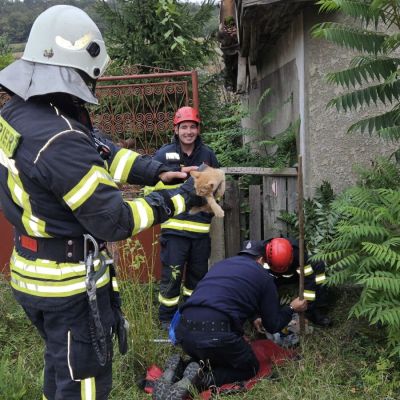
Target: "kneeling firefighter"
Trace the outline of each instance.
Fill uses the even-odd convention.
[[[276,278],[276,283],[278,287],[287,284],[298,282],[299,272],[299,245],[297,240],[279,237],[266,240],[266,260],[271,272]],[[326,315],[327,303],[327,289],[324,283],[326,279],[325,272],[325,264],[322,262],[309,262],[306,253],[304,263],[304,297],[309,303],[308,309],[306,313],[307,318],[317,325],[326,327],[331,325],[331,319]]]
[[[129,150],[120,148],[102,137],[101,133],[93,129],[85,103],[97,104],[94,89],[96,81],[106,69],[109,59],[100,31],[86,13],[73,6],[58,5],[45,10],[34,22],[22,58],[0,72],[0,84],[12,97],[0,111],[0,196],[4,214],[15,228],[15,247],[10,261],[11,285],[16,298],[45,341],[45,358],[43,400],[107,399],[112,385],[112,335],[119,334],[121,352],[126,352],[125,322],[120,309],[120,301],[113,263],[107,251],[106,242],[125,239],[153,225],[161,223],[202,200],[193,194],[193,182],[190,178],[176,191],[163,190],[125,202],[116,183],[155,185],[160,179],[165,182],[187,177],[185,173],[169,171],[163,164]]]

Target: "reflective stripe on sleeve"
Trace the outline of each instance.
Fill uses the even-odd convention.
[[[45,232],[46,226],[46,222],[33,215],[30,202],[29,194],[24,190],[22,182],[19,176],[19,171],[15,168],[15,170],[9,170],[8,173],[7,184],[11,194],[13,200],[15,204],[22,208],[22,222],[29,236],[38,237],[49,237],[51,236]]]
[[[187,288],[184,285],[183,288],[182,292],[184,296],[191,296],[193,292],[194,291]]]
[[[315,280],[316,284],[322,284],[324,281],[325,283],[326,277],[325,273],[321,273],[321,274],[316,275]]]
[[[71,209],[73,211],[82,205],[85,201],[89,199],[91,195],[95,192],[96,188],[101,184],[117,187],[117,186],[111,177],[103,167],[96,166],[92,166],[86,175],[80,180],[78,184],[67,193],[63,198],[68,205]]]
[[[203,233],[209,233],[210,229],[210,224],[201,223],[197,222],[180,220],[174,219],[169,219],[161,225],[161,229],[173,229],[177,230],[194,232]]]
[[[312,274],[314,271],[311,265],[307,265],[305,266],[304,267],[304,276],[308,276]],[[298,274],[300,274],[300,270],[298,267],[296,270]]]
[[[186,205],[183,196],[179,194],[176,195],[171,198],[171,199],[174,205],[174,216],[179,214],[185,211],[186,209]]]
[[[311,301],[315,300],[315,291],[309,290],[304,290],[304,299],[309,300],[307,301]]]
[[[131,201],[127,201],[127,203],[131,209],[134,221],[134,225],[132,235],[134,235],[152,226],[154,222],[154,214],[153,210],[150,206],[146,201],[146,200],[142,198],[138,198]]]
[[[134,162],[139,155],[139,154],[130,150],[126,149],[120,149],[116,154],[109,169],[111,175],[114,181],[123,183],[127,182],[128,176]]]
[[[181,186],[181,184],[170,185],[166,184],[161,181],[160,181],[154,186],[145,186],[143,190],[145,196],[149,194],[154,191],[162,190],[167,189],[175,189]]]
[[[163,297],[159,292],[158,299],[159,303],[160,303],[168,307],[173,307],[178,305],[179,301],[179,297],[169,298]]]

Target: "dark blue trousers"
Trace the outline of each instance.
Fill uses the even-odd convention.
[[[188,297],[190,292],[194,290],[197,284],[204,276],[208,270],[208,259],[210,255],[211,248],[209,236],[201,236],[197,239],[189,238],[182,236],[167,234],[163,234],[160,239],[161,249],[162,272],[160,286],[160,296],[159,319],[162,321],[170,321],[177,310],[180,297],[184,271],[185,275],[183,293],[183,300]]]
[[[188,355],[198,361],[203,361],[205,365],[210,367],[210,372],[213,378],[213,385],[220,386],[224,384],[244,381],[253,377],[257,374],[259,367],[259,363],[249,343],[244,340],[242,336],[234,332],[204,332],[192,331],[179,324],[176,330],[176,337],[182,348]]]
[[[100,366],[94,351],[89,329],[89,309],[86,295],[79,295],[78,301],[74,301],[71,306],[58,309],[31,307],[25,301],[22,305],[27,315],[45,341],[44,394],[44,398],[48,400],[106,400],[111,390],[112,384],[112,348],[111,331],[114,324],[114,314],[110,299],[110,286],[98,290],[97,297],[102,323],[107,335],[107,346],[108,352],[105,366]]]

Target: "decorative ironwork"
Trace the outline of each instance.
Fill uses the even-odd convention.
[[[144,67],[151,69],[152,73],[144,74],[136,74],[120,76],[108,76],[99,79],[96,90],[96,95],[99,100],[99,104],[90,108],[91,117],[94,124],[114,141],[126,147],[133,148],[140,153],[151,154],[163,144],[170,141],[173,127],[173,116],[176,109],[185,105],[191,105],[198,107],[197,73],[180,71],[168,72],[153,72],[161,69],[138,65],[129,67],[129,72],[142,71]],[[0,92],[0,107],[6,102],[9,96],[4,92]]]

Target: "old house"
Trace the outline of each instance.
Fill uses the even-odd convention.
[[[298,141],[298,150],[303,157],[305,192],[306,197],[312,197],[315,188],[325,180],[330,182],[337,192],[356,182],[356,175],[353,169],[354,164],[368,165],[376,156],[393,152],[393,146],[373,136],[357,134],[350,135],[345,132],[351,123],[360,118],[361,114],[340,114],[333,108],[326,108],[328,101],[340,93],[338,89],[328,83],[325,78],[325,73],[346,68],[354,54],[327,42],[313,38],[310,32],[313,26],[322,21],[340,21],[340,15],[319,13],[318,8],[313,0],[222,0],[221,4],[220,33],[219,37],[226,66],[226,79],[229,85],[241,95],[243,103],[249,106],[250,110],[255,110],[259,98],[270,87],[271,92],[262,105],[260,112],[252,114],[243,124],[248,127],[260,129],[267,135],[273,136],[282,131],[292,122],[301,119]],[[260,126],[260,120],[263,114],[272,110],[276,113],[274,120],[266,126]]]

